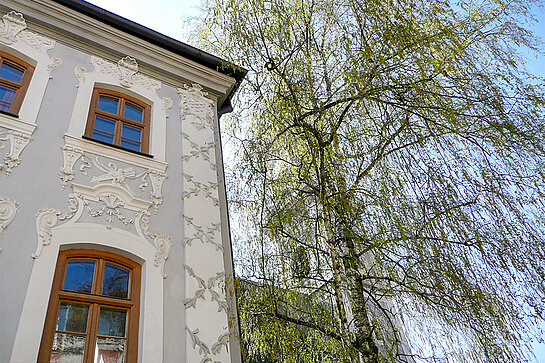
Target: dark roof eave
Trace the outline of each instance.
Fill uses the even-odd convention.
[[[236,83],[222,104],[217,106],[220,108],[229,103],[230,98],[234,93],[247,73],[247,70],[213,55],[200,50],[194,47],[157,32],[151,29],[134,22],[82,0],[52,0],[58,3],[122,31],[137,37],[150,43],[184,57],[197,63],[231,77],[235,79]]]

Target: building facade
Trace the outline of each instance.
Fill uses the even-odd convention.
[[[225,193],[218,115],[230,111],[230,98],[246,72],[212,56],[79,0],[3,0],[0,4],[0,202],[0,362],[20,363],[41,362],[144,362],[240,362],[241,356],[235,333],[237,322],[232,284],[233,269]]]

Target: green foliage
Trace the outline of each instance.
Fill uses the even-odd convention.
[[[329,362],[333,363],[348,362],[346,353],[338,343],[334,326],[334,308],[327,301],[291,290],[272,285],[266,285],[254,283],[247,281],[239,281],[237,291],[238,295],[242,337],[246,345],[246,351],[249,362]],[[309,325],[323,326],[330,330],[325,333],[309,327]],[[286,320],[288,316],[290,321]]]
[[[239,96],[243,108],[226,120],[238,158],[231,182],[231,208],[237,212],[236,246],[239,250],[239,271],[258,286],[241,297],[243,332],[250,341],[249,356],[270,356],[284,362],[362,361],[369,362],[403,360],[407,351],[405,338],[409,337],[411,353],[423,356],[448,356],[453,361],[494,362],[520,361],[529,354],[524,343],[544,317],[545,300],[544,149],[544,81],[526,73],[518,52],[521,47],[537,49],[538,43],[524,27],[532,1],[516,0],[449,1],[379,0],[296,0],[274,1],[242,0],[207,0],[208,16],[199,27],[208,49],[250,70]],[[304,297],[322,302],[312,305]]]

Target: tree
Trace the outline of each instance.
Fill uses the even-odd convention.
[[[250,70],[238,99],[246,106],[224,121],[240,156],[230,179],[231,209],[237,212],[236,244],[240,250],[239,269],[254,289],[243,288],[240,308],[249,356],[271,357],[282,361],[351,362],[403,361],[415,357],[448,356],[452,360],[479,362],[515,362],[529,356],[528,341],[544,318],[545,298],[544,161],[544,82],[526,72],[519,50],[526,47],[537,52],[539,43],[527,29],[532,1],[369,0],[208,0],[205,4],[208,14],[199,29],[208,49]],[[407,337],[413,342],[409,351],[404,343]]]

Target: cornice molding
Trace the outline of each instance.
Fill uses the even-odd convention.
[[[198,83],[202,85],[210,92],[213,97],[217,97],[220,101],[226,98],[235,83],[235,79],[136,37],[122,32],[110,26],[101,23],[87,16],[48,0],[23,1],[19,0],[4,0],[4,8],[10,8],[23,13],[27,22],[32,29],[52,37],[61,42],[74,48],[112,60],[118,59],[126,54],[130,54],[139,60],[143,72],[168,84],[174,86],[185,83]]]

